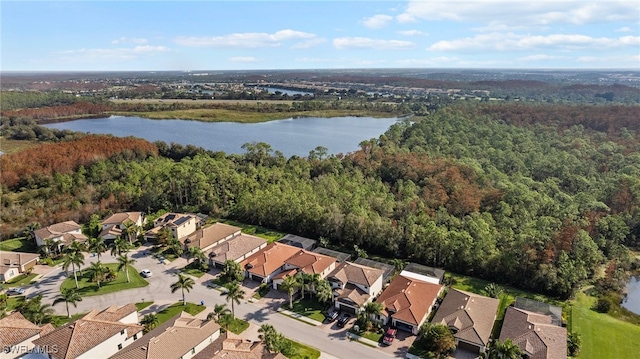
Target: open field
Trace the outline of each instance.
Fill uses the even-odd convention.
[[[18,152],[28,148],[35,147],[41,145],[41,143],[25,140],[19,140],[7,139],[3,137],[0,137],[0,151],[8,154]]]
[[[283,104],[290,105],[297,101],[285,100],[237,100],[215,99],[196,100],[188,99],[114,99],[110,102],[117,103],[139,103],[148,104],[152,103],[161,104],[166,104],[177,103],[193,105],[203,104],[229,104],[252,105],[257,105],[258,103],[279,104]]]

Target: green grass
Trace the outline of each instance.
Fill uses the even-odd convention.
[[[272,287],[263,283],[264,284],[261,284],[259,288],[254,294],[252,297],[256,299],[260,299],[268,294],[272,288]]]
[[[375,342],[381,342],[381,340],[384,334],[382,333],[372,332],[369,331],[359,334],[361,337],[371,340]]]
[[[11,251],[33,253],[37,253],[37,246],[33,243],[24,237],[15,238],[6,240],[0,242],[0,251]]]
[[[72,315],[70,319],[65,315],[54,316],[52,322],[55,327],[59,327],[76,320],[82,317],[88,313],[79,313]]]
[[[12,296],[7,299],[7,306],[6,311],[9,312],[13,311],[24,298],[24,296],[20,297],[18,297]]]
[[[78,271],[79,294],[84,297],[93,296],[116,292],[128,289],[144,287],[150,284],[146,280],[141,277],[137,270],[133,267],[129,265],[129,274],[131,282],[128,284],[125,271],[117,272],[117,278],[110,282],[101,282],[101,286],[99,289],[96,284],[90,280],[90,271],[84,268],[82,277]],[[62,283],[61,288],[75,288],[75,283],[72,271],[69,272],[69,277]],[[104,266],[111,268],[115,271],[117,270],[118,264],[116,263],[105,263]]]
[[[607,314],[599,313],[591,309],[595,302],[596,298],[588,296],[580,291],[572,302],[573,306],[571,320],[571,325],[572,331],[579,333],[582,337],[582,344],[578,359],[634,358],[640,353],[640,326],[625,322],[614,318]]]
[[[285,235],[285,233],[279,232],[260,226],[247,224],[233,220],[227,219],[223,219],[218,221],[220,222],[242,228],[242,232],[246,234],[253,235],[262,238],[266,240],[270,243],[276,241],[281,238]]]
[[[293,309],[290,309],[288,301],[284,304],[282,308],[288,310],[315,320],[319,322],[323,322],[325,320],[325,316],[322,312],[326,309],[326,305],[321,303],[314,299],[305,298],[293,302]]]
[[[181,272],[198,278],[202,277],[206,272],[202,271],[199,266],[195,261],[193,261],[186,266],[182,268],[181,267]]]
[[[25,285],[30,284],[33,279],[38,275],[36,274],[28,274],[24,273],[8,282],[2,285],[6,288],[17,287]]]
[[[36,142],[38,141],[20,140],[8,139],[4,137],[1,137],[0,144],[0,150],[5,153],[8,154],[19,152],[25,149],[38,146],[42,143]]]
[[[238,318],[234,318],[232,322],[229,325],[228,330],[236,334],[240,334],[241,333],[249,327],[249,323],[248,322]]]
[[[287,358],[294,359],[318,359],[320,356],[320,351],[314,348],[287,338],[285,339],[291,342],[291,353],[284,354]]]
[[[158,326],[162,325],[162,324],[176,315],[184,311],[194,316],[203,311],[207,307],[196,304],[188,302],[184,305],[180,302],[174,304],[157,313],[158,322]]]
[[[147,301],[145,302],[141,302],[135,303],[137,310],[140,311],[154,303],[153,301]]]

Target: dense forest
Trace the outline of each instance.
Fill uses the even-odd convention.
[[[12,176],[3,176],[2,237],[16,233],[34,220],[44,225],[60,220],[86,220],[91,214],[119,210],[155,211],[159,209],[208,213],[217,217],[227,217],[316,238],[324,237],[335,247],[350,251],[354,245],[380,256],[410,260],[566,298],[602,264],[614,269],[606,273],[612,284],[632,265],[627,248],[640,246],[640,143],[637,116],[639,107],[613,106],[530,105],[519,103],[454,105],[437,111],[416,122],[409,119],[397,123],[378,139],[362,142],[360,151],[340,156],[326,155],[326,149],[318,148],[305,157],[286,158],[272,150],[268,143],[247,144],[245,155],[228,155],[161,143],[151,149],[148,143],[134,150],[107,136],[97,141],[82,138],[46,145],[35,150],[34,158],[46,153],[60,160],[72,147],[84,142],[102,142],[114,152],[100,152],[89,161],[84,156],[70,157],[63,167],[29,164],[43,169],[16,170]],[[2,161],[24,161],[5,155]]]

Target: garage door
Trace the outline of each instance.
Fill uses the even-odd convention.
[[[340,307],[340,310],[343,312],[349,313],[355,315],[357,311],[356,310],[355,308],[345,305],[341,305],[343,304],[339,303]]]
[[[395,324],[396,327],[401,330],[413,333],[413,326],[407,324],[402,322],[396,321]]]
[[[479,354],[479,347],[476,346],[465,342],[459,341],[457,347],[458,349],[462,349],[466,351],[473,352],[471,353]]]

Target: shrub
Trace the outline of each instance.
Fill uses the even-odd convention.
[[[611,301],[607,298],[603,297],[599,297],[595,305],[595,310],[601,313],[608,313],[612,306],[612,305]]]

